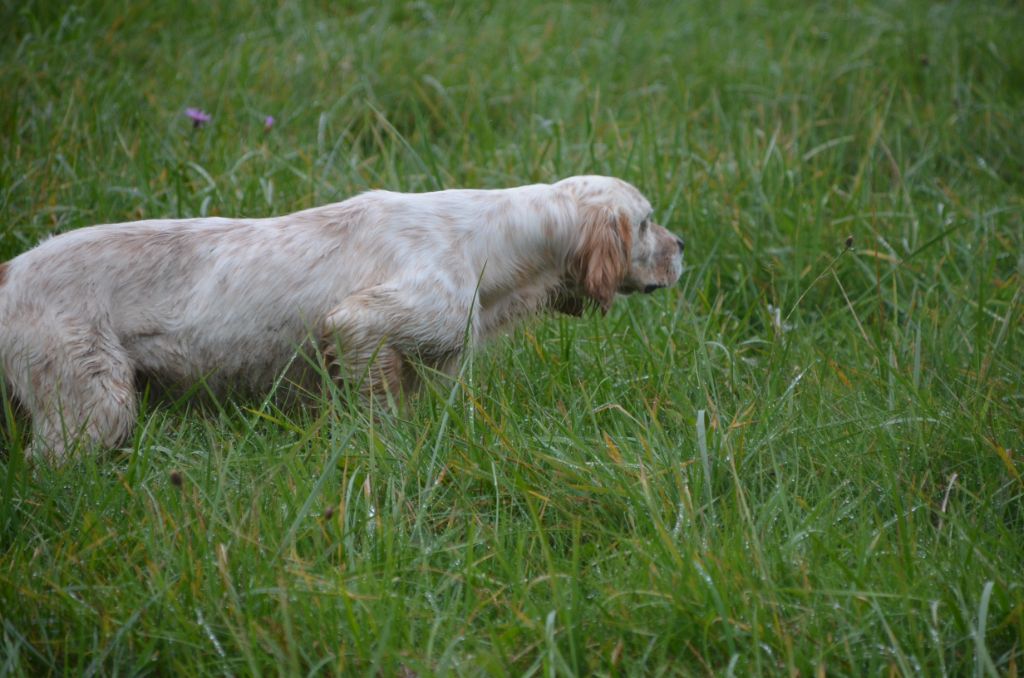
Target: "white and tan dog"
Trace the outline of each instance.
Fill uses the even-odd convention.
[[[34,450],[62,459],[78,436],[101,446],[116,446],[130,434],[136,418],[136,389],[141,380],[184,387],[204,380],[215,392],[267,390],[290,364],[286,378],[306,384],[317,372],[307,361],[292,359],[304,347],[327,356],[337,370],[363,379],[365,391],[397,394],[416,385],[410,359],[438,369],[449,369],[468,342],[485,338],[522,316],[547,308],[578,315],[589,303],[607,311],[617,293],[646,292],[675,283],[681,274],[683,241],[652,221],[651,203],[631,184],[609,177],[579,176],[550,185],[532,185],[502,190],[450,190],[418,194],[371,191],[341,202],[274,218],[153,220],[94,226],[54,237],[0,267],[0,365],[13,394],[33,418]]]

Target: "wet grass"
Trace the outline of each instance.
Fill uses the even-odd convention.
[[[706,674],[1015,675],[1024,657],[1024,504],[1022,319],[1024,135],[1024,12],[1015,4],[734,2],[662,4],[432,3],[210,2],[201,5],[7,2],[0,13],[0,258],[10,258],[49,234],[95,223],[156,216],[269,215],[342,199],[371,186],[411,191],[458,186],[499,187],[592,172],[618,175],[642,187],[666,224],[687,238],[688,271],[677,289],[618,303],[609,316],[533,322],[468,359],[457,383],[434,382],[405,415],[374,418],[329,396],[318,411],[281,411],[262,403],[147,405],[131,449],[54,469],[23,464],[24,421],[8,414],[0,476],[0,673]],[[182,113],[201,106],[213,121],[195,130]]]

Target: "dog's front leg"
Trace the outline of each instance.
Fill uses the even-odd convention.
[[[363,380],[362,392],[365,397],[391,397],[397,400],[418,386],[418,375],[410,359],[422,362],[432,368],[441,368],[453,362],[461,352],[466,338],[470,305],[435,295],[411,293],[397,286],[379,285],[350,296],[326,317],[323,327],[323,350],[333,373]]]

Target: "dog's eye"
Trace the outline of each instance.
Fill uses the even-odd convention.
[[[639,231],[641,234],[645,233],[648,228],[649,224],[649,219],[645,219],[640,223],[639,227]]]

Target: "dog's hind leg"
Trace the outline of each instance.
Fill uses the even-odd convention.
[[[32,416],[33,434],[31,454],[49,455],[56,463],[65,460],[77,440],[105,447],[113,447],[125,439],[134,425],[137,407],[134,386],[134,370],[129,357],[113,333],[93,325],[69,323],[67,319],[49,322],[41,317],[33,324],[32,337],[21,337],[24,341],[14,342],[14,350],[5,357],[8,377],[18,398]]]

